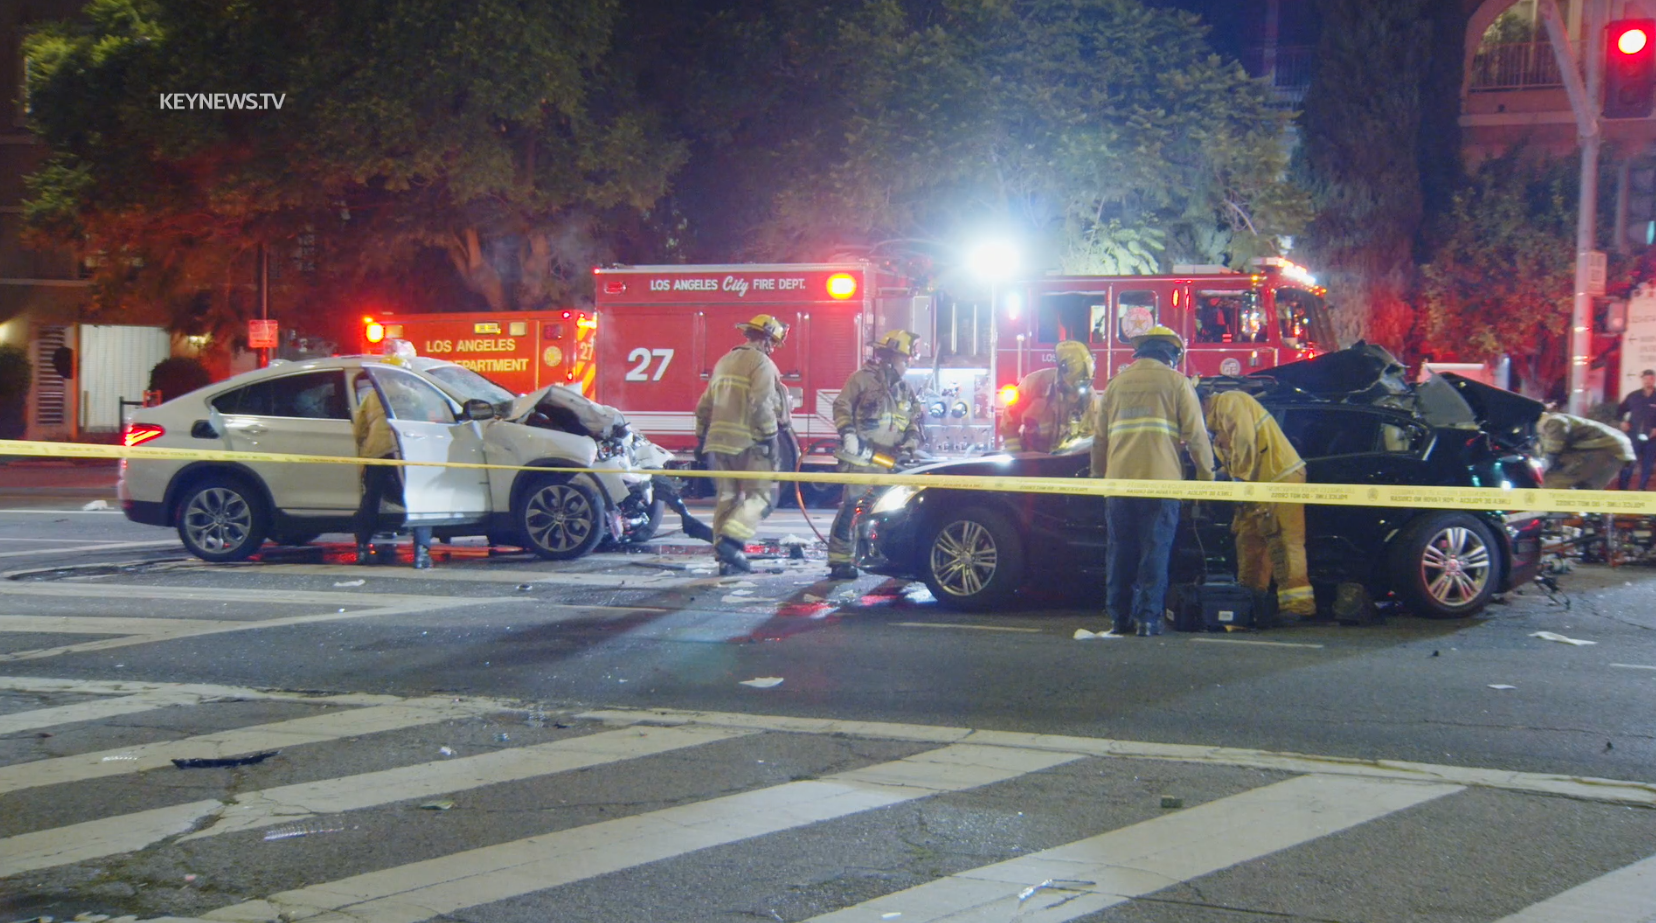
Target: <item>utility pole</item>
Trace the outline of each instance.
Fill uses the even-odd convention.
[[[1577,124],[1581,159],[1574,295],[1569,332],[1569,391],[1567,408],[1570,413],[1586,416],[1590,402],[1586,381],[1590,354],[1590,328],[1594,296],[1603,293],[1605,255],[1595,249],[1596,238],[1598,167],[1602,139],[1600,126],[1603,61],[1601,47],[1607,12],[1605,0],[1585,0],[1581,45],[1585,59],[1586,85],[1555,0],[1540,0],[1539,5]]]

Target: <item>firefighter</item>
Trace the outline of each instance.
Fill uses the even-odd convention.
[[[373,563],[372,537],[382,526],[381,504],[386,498],[406,508],[403,473],[399,467],[380,465],[365,465],[360,468],[362,492],[353,523],[356,541],[356,563],[362,566]],[[366,371],[357,374],[354,385],[359,402],[353,418],[353,434],[359,458],[393,459],[398,457],[397,443],[379,393]],[[413,568],[420,569],[432,568],[430,549],[432,530],[430,526],[416,526],[411,528],[414,544]],[[407,357],[414,355],[412,345],[401,339],[385,343],[383,362],[393,365],[407,365]],[[394,376],[386,376],[385,386],[389,389],[401,387],[401,381]]]
[[[1097,478],[1183,480],[1180,442],[1189,450],[1199,480],[1214,480],[1214,460],[1199,402],[1191,382],[1176,370],[1185,343],[1173,330],[1158,324],[1132,340],[1136,360],[1110,380],[1095,405],[1090,475]],[[1106,604],[1115,634],[1160,635],[1171,553],[1179,516],[1179,500],[1112,496],[1106,498],[1107,558]]]
[[[893,459],[920,446],[920,424],[922,411],[917,396],[903,378],[919,351],[919,337],[908,330],[887,331],[876,343],[872,358],[850,376],[833,404],[833,418],[840,437],[839,472],[880,473],[891,467],[874,463],[875,455]],[[867,491],[854,489],[848,484],[839,510],[831,527],[828,554],[831,580],[851,580],[858,576],[852,561],[853,547],[852,528],[856,503]]]
[[[1267,590],[1274,576],[1276,582],[1278,610],[1282,615],[1308,619],[1316,615],[1315,597],[1309,580],[1305,547],[1305,517],[1302,503],[1239,503],[1231,526],[1236,545],[1239,583],[1257,591]],[[1205,403],[1207,426],[1213,433],[1213,447],[1220,462],[1233,480],[1255,482],[1306,483],[1305,465],[1279,425],[1258,401],[1242,391],[1229,391],[1211,396]]]
[[[1092,352],[1083,342],[1065,339],[1054,347],[1058,366],[1034,371],[1019,381],[1016,399],[1006,408],[1004,420],[1005,439],[1002,447],[1008,452],[1053,452],[1077,438],[1092,435],[1091,403],[1095,361]]]
[[[1631,439],[1613,426],[1593,420],[1564,413],[1546,413],[1541,416],[1538,427],[1540,450],[1548,462],[1543,484],[1545,488],[1602,490],[1628,465],[1638,458]]]
[[[713,368],[709,384],[699,401],[695,412],[698,457],[705,452],[712,471],[776,472],[780,454],[780,427],[790,410],[778,368],[769,356],[786,338],[787,326],[769,314],[761,314],[735,326],[744,333],[747,340],[724,355]],[[771,512],[771,479],[715,478],[716,502],[713,525],[715,555],[722,575],[753,571],[745,555],[745,544],[753,537],[761,520]]]

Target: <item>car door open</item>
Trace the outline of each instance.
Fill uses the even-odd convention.
[[[456,419],[453,405],[438,389],[409,372],[387,367],[365,367],[388,412],[389,424],[397,440],[400,458],[408,462],[450,462],[478,464],[485,462],[480,423]],[[408,525],[448,525],[481,521],[489,512],[488,474],[484,469],[412,464],[403,468],[404,497]]]

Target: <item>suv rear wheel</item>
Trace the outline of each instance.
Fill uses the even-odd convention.
[[[1393,589],[1413,613],[1430,618],[1458,618],[1472,615],[1485,606],[1499,584],[1501,575],[1500,549],[1489,527],[1477,517],[1462,513],[1440,512],[1426,515],[1406,529],[1393,544],[1390,557]]]
[[[210,475],[188,487],[178,501],[176,519],[179,536],[186,549],[195,556],[211,562],[226,562],[246,559],[260,548],[269,529],[269,513],[262,497],[242,479],[223,475]]]

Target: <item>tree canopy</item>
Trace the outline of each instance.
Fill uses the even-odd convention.
[[[45,26],[28,38],[31,113],[53,156],[32,179],[27,218],[40,239],[76,244],[94,268],[105,305],[152,306],[191,326],[224,329],[250,309],[253,249],[266,243],[280,252],[278,284],[323,311],[375,292],[432,306],[534,309],[581,295],[591,265],[608,260],[821,259],[898,237],[953,242],[987,231],[1022,235],[1038,269],[1149,272],[1173,262],[1244,262],[1303,225],[1307,199],[1285,179],[1287,114],[1273,107],[1267,88],[1212,52],[1196,17],[1127,0],[765,0],[747,5],[695,0],[356,0],[352,1],[92,0],[76,20]],[[157,104],[167,93],[280,94],[280,109],[179,109]]]

